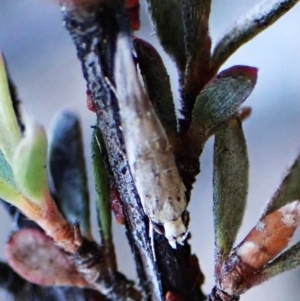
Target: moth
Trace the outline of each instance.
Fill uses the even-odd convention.
[[[151,224],[157,232],[160,225],[163,226],[163,233],[167,239],[172,248],[176,248],[176,243],[182,244],[187,236],[188,232],[187,228],[184,223],[183,218],[186,209],[187,203],[185,195],[185,188],[180,177],[170,145],[164,130],[160,122],[148,97],[141,86],[133,60],[130,40],[128,36],[121,34],[117,37],[114,71],[116,90],[126,151],[130,168],[145,214],[149,217]]]

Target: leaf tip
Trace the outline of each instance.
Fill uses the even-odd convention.
[[[224,78],[229,76],[234,78],[243,77],[247,78],[248,79],[255,84],[257,80],[258,72],[259,69],[255,67],[243,65],[235,65],[221,72],[217,75],[217,78]]]

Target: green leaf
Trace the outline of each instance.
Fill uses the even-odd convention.
[[[215,231],[216,261],[220,265],[228,256],[232,248],[242,221],[246,205],[248,190],[248,181],[249,165],[246,142],[244,136],[241,122],[239,118],[234,118],[228,122],[228,124],[217,132],[215,136],[214,153],[213,195],[214,201],[214,221]]]
[[[268,204],[266,209],[263,215],[264,216],[274,211],[295,200],[300,199],[300,153],[295,161],[288,171],[285,177],[281,183],[278,189]]]
[[[96,201],[98,217],[98,222],[102,244],[106,242],[111,243],[112,239],[111,217],[111,213],[109,195],[109,189],[107,176],[103,158],[103,153],[105,152],[104,143],[99,129],[95,128],[93,132],[91,149],[92,147],[92,163],[93,171],[96,193]]]
[[[68,109],[64,109],[55,116],[50,133],[49,146],[49,166],[54,188],[54,192],[58,206],[65,217],[70,223],[74,223],[75,221],[79,221],[81,230],[84,236],[90,238],[91,236],[90,218],[88,185],[86,171],[82,135],[79,118],[76,113]]]
[[[13,107],[11,97],[10,97],[8,81],[5,66],[4,60],[0,52],[0,147],[7,161],[11,164],[14,151],[18,144],[21,138],[21,133]]]
[[[206,85],[196,100],[192,116],[191,128],[204,128],[209,129],[216,126],[225,121],[232,116],[251,93],[256,83],[257,77],[257,68],[246,66],[234,66],[221,72]]]
[[[31,120],[26,123],[26,130],[24,138],[22,138],[15,151],[13,161],[12,168],[17,186],[25,196],[35,203],[40,205],[44,200],[45,193],[49,190],[47,174],[47,138],[43,127],[33,123]]]
[[[23,197],[20,192],[16,187],[11,185],[12,184],[8,182],[4,179],[0,177],[0,198],[9,203],[18,207],[19,207],[18,204],[23,201]]]
[[[175,133],[177,129],[177,122],[174,103],[170,83],[169,76],[160,55],[152,45],[141,39],[135,38],[134,41],[134,45],[138,60],[139,67],[144,80],[145,86],[156,113],[160,120],[164,128],[168,132]]]
[[[184,73],[186,60],[185,52],[184,35],[182,17],[182,0],[147,0],[148,5],[152,20],[154,23],[158,37],[164,49],[175,61],[180,71]]]

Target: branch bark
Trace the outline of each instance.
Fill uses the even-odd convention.
[[[128,28],[127,20],[121,3],[115,1],[111,3],[105,3],[97,7],[76,7],[67,2],[63,6],[63,15],[65,24],[71,35],[76,46],[79,58],[82,64],[83,72],[97,112],[97,125],[101,130],[109,158],[110,164],[122,199],[124,203],[124,211],[126,219],[127,235],[134,254],[141,286],[145,294],[146,300],[164,300],[164,296],[168,291],[172,291],[181,296],[184,300],[199,301],[205,298],[199,289],[194,287],[195,280],[190,273],[192,266],[190,262],[191,255],[190,248],[188,244],[175,250],[171,248],[164,237],[155,233],[154,238],[154,244],[157,262],[153,259],[149,236],[149,222],[143,211],[135,188],[126,157],[119,116],[117,100],[107,80],[113,83],[113,59],[115,51],[115,44],[118,33],[122,31],[126,35],[130,34]]]

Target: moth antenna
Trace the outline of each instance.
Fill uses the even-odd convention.
[[[116,90],[116,89],[108,77],[104,77],[105,80],[107,84],[111,90],[114,94],[117,99],[120,99],[118,98],[118,94]]]
[[[153,258],[155,263],[156,261],[156,256],[154,242],[155,244],[154,239],[154,229],[152,221],[149,218],[149,235],[151,247]]]

